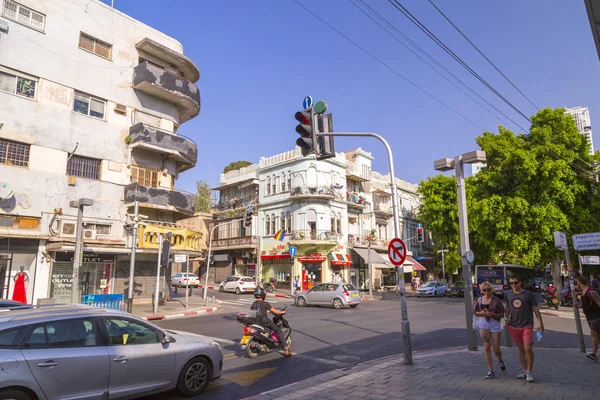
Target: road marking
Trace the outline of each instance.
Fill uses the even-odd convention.
[[[261,379],[275,371],[278,367],[273,367],[271,368],[266,368],[255,370],[251,370],[233,373],[229,373],[223,374],[221,379],[227,381],[231,382],[236,383],[241,386],[250,386],[252,385]]]
[[[236,342],[226,339],[221,338],[202,335],[203,336],[208,339],[218,342],[227,344],[232,345],[230,344],[235,344]]]

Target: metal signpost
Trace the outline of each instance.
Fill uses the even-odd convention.
[[[388,248],[388,257],[390,261],[396,266],[395,270],[396,276],[396,295],[398,295],[399,287],[404,285],[404,277],[402,274],[402,284],[400,281],[399,267],[403,264],[406,258],[407,252],[406,246],[403,241],[399,238],[395,238],[390,241]]]
[[[162,234],[159,234],[158,238],[159,246],[157,264],[157,270],[156,283],[154,301],[153,313],[156,314],[158,313],[159,293],[160,275],[161,267],[162,245],[163,245],[162,238]]]
[[[135,263],[137,247],[138,233],[138,228],[140,220],[139,213],[139,202],[136,200],[134,209],[133,226],[130,263],[129,280],[128,292],[127,301],[127,312],[131,314],[132,312],[134,289],[134,283]]]
[[[292,272],[290,280],[291,282],[291,295],[294,296],[294,288],[295,280],[293,274],[293,261],[292,263],[291,270]],[[294,259],[297,253],[297,248],[294,246],[290,246],[289,249],[289,251],[291,259]]]
[[[188,255],[184,253],[179,253],[181,254],[174,254],[173,257],[173,263],[185,263],[186,267],[186,276],[184,280],[185,280],[186,286],[185,290],[186,294],[185,301],[185,308],[189,307],[188,306],[189,288],[189,270]]]
[[[569,249],[565,232],[554,232],[554,240],[556,248],[564,250],[565,258],[569,273],[569,279],[570,287],[573,299],[573,306],[575,317],[576,326],[580,347],[580,351],[584,353],[586,352],[585,344],[582,327],[581,318],[580,316],[575,288],[572,264],[570,260]]]

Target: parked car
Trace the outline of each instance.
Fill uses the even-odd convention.
[[[187,286],[189,286],[197,288],[200,284],[200,278],[196,275],[192,273],[178,273],[171,279],[171,285],[176,286],[181,288],[186,286],[186,280],[187,282]]]
[[[444,296],[446,292],[446,286],[443,282],[437,281],[432,281],[424,284],[417,289],[417,297],[425,296],[429,297],[440,296]]]
[[[253,293],[256,288],[255,281],[253,277],[243,276],[231,276],[225,280],[220,283],[219,288],[219,292],[234,292],[238,295],[244,293]]]
[[[35,399],[44,400],[86,398],[132,398],[176,389],[186,397],[198,396],[210,382],[222,376],[223,358],[221,346],[212,340],[200,335],[162,329],[144,320],[120,311],[80,305],[56,305],[6,311],[0,313],[0,360],[4,360],[0,372],[0,399],[31,400]]]
[[[450,297],[464,297],[464,290],[467,286],[467,282],[465,281],[458,281],[453,284],[447,291],[447,296]]]
[[[300,307],[316,305],[332,306],[338,310],[345,307],[356,308],[361,302],[360,292],[354,285],[350,284],[326,283],[321,283],[307,291],[303,291],[294,295],[296,305]]]

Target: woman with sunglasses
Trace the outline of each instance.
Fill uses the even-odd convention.
[[[479,331],[483,342],[485,359],[488,367],[487,379],[495,378],[495,374],[493,370],[492,348],[497,358],[501,370],[505,371],[506,369],[500,348],[501,338],[501,332],[500,319],[504,316],[505,312],[503,304],[497,297],[493,295],[491,282],[484,282],[481,286],[481,290],[482,296],[477,299],[474,314],[482,319],[479,320]]]

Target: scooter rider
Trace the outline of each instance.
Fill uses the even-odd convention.
[[[285,314],[285,311],[281,311],[274,308],[269,303],[265,301],[266,295],[264,289],[258,287],[253,294],[256,300],[252,305],[250,309],[252,310],[256,310],[256,318],[258,323],[263,326],[271,329],[277,335],[281,347],[285,349],[285,356],[288,357],[292,355],[289,347],[286,347],[285,336],[281,328],[268,318],[268,312],[279,315]]]

